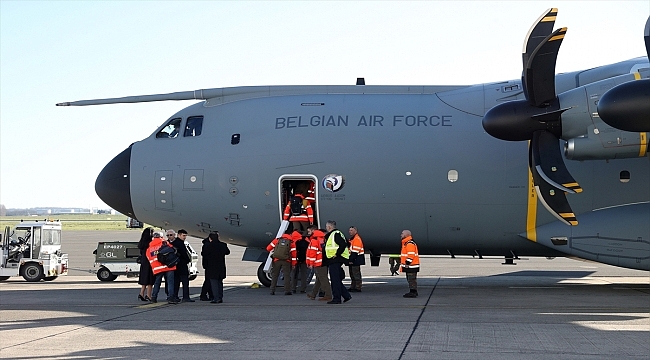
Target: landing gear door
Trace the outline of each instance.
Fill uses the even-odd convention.
[[[279,213],[280,219],[282,222],[285,209],[292,196],[299,193],[303,195],[306,201],[311,206],[313,213],[313,224],[320,229],[318,203],[316,200],[318,197],[317,190],[318,192],[318,179],[315,175],[309,174],[286,174],[279,177],[279,198],[278,202],[279,206]]]

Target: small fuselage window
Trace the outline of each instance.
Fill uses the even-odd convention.
[[[203,116],[191,116],[193,117],[188,117],[185,128],[183,137],[193,137],[198,136],[201,134],[202,130]]]
[[[156,138],[175,138],[177,137],[179,132],[182,119],[180,118],[174,118],[169,121],[156,135]]]

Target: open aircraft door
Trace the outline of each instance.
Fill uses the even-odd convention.
[[[318,185],[318,179],[315,175],[309,174],[285,174],[279,177],[278,185],[279,187],[279,212],[280,220],[283,220],[283,214],[287,205],[294,194],[301,193],[305,197],[305,201],[309,203],[313,211],[313,224],[318,228],[320,228],[318,205]]]

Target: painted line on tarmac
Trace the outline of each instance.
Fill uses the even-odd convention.
[[[403,348],[398,360],[401,360],[411,340],[413,335],[417,329],[418,326],[424,312],[426,310],[438,283],[440,281],[440,277],[439,276],[431,291],[429,296],[418,317],[410,335]]]

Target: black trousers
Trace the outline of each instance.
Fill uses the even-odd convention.
[[[210,281],[210,279],[206,277],[204,280],[202,287],[200,296],[203,297],[207,297],[211,299],[214,299],[214,295],[212,289]]]
[[[188,299],[190,298],[189,289],[189,274],[187,273],[180,274],[176,271],[175,276],[174,293],[176,297],[178,297],[181,283],[182,283],[183,287],[183,299]]]

